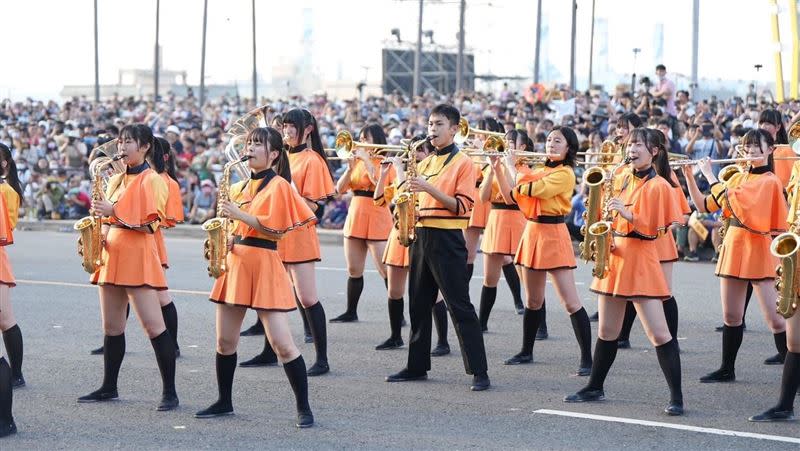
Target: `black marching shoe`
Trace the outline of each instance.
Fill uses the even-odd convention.
[[[12,418],[10,421],[4,421],[0,420],[0,438],[8,436],[17,433],[17,428]]]
[[[399,382],[416,381],[427,380],[427,372],[424,371],[419,373],[412,372],[405,368],[400,371],[400,372],[390,375],[385,378],[386,382]]]
[[[569,403],[594,402],[601,401],[605,400],[604,393],[603,389],[591,389],[585,388],[574,394],[570,395],[564,397],[564,402]]]
[[[684,413],[683,403],[681,402],[671,401],[664,409],[664,413],[670,416],[682,416]]]
[[[307,370],[306,374],[311,377],[318,376],[328,373],[330,370],[329,365],[327,361],[317,361]]]
[[[307,411],[303,412],[298,412],[295,425],[297,428],[308,428],[312,427],[314,423],[314,419],[313,415],[311,411]]]
[[[90,355],[103,355],[104,353],[104,348],[102,345],[101,347],[94,349],[93,348],[90,352]]]
[[[264,331],[262,323],[258,319],[255,324],[244,330],[240,332],[240,336],[257,336],[264,335]]]
[[[18,377],[13,377],[12,375],[12,379],[11,382],[12,388],[20,388],[25,386],[26,382],[23,376],[21,375]]]
[[[532,353],[528,354],[524,353],[519,353],[504,361],[504,365],[514,365],[529,364],[533,362],[533,358]]]
[[[771,422],[788,421],[792,421],[796,420],[793,410],[779,410],[774,407],[758,415],[751,416],[748,420],[752,422]]]
[[[257,355],[251,359],[240,363],[239,364],[240,367],[254,367],[273,366],[277,366],[278,363],[277,358],[273,355],[264,355],[263,353]]]
[[[329,320],[330,323],[339,323],[356,322],[358,321],[358,317],[356,313],[346,312],[338,316]]]
[[[599,312],[595,312],[594,314],[589,317],[589,321],[592,322],[598,322],[599,320]]]
[[[177,394],[173,393],[168,394],[163,394],[160,402],[156,409],[158,411],[169,411],[173,410],[179,406],[179,400]]]
[[[376,350],[388,350],[401,348],[404,344],[402,338],[390,338],[375,347]]]
[[[735,381],[735,371],[733,370],[719,369],[700,378],[700,382],[704,383],[732,382]]]
[[[517,302],[516,300],[515,302],[515,309],[517,314],[519,315],[523,315],[524,313],[525,308],[521,301]]]
[[[630,340],[628,339],[624,339],[622,340],[618,340],[617,345],[618,349],[628,349],[631,347]]]
[[[232,405],[229,403],[224,403],[220,401],[217,401],[209,407],[196,413],[195,413],[194,417],[203,419],[204,418],[210,418],[229,415],[233,415],[234,411]]]
[[[438,357],[450,354],[451,350],[448,344],[437,344],[435,348],[429,353],[433,357]]]
[[[766,365],[783,365],[784,363],[784,358],[780,355],[782,354],[777,354],[764,360],[763,364]]]
[[[87,395],[78,398],[78,403],[92,403],[106,401],[116,399],[119,397],[117,389],[107,390],[102,388]]]
[[[582,377],[590,376],[591,375],[592,367],[591,365],[587,366],[580,366],[575,374],[575,376]]]
[[[477,374],[473,376],[473,380],[469,390],[473,391],[482,391],[486,390],[491,387],[490,380],[487,373],[483,373],[481,374]]]

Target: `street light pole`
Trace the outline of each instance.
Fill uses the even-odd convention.
[[[99,103],[100,99],[99,74],[99,59],[98,36],[98,1],[94,0],[94,39],[95,73],[95,87],[94,91],[95,95],[95,102]]]
[[[464,37],[465,29],[465,18],[466,0],[461,0],[460,7],[460,15],[459,32],[458,39],[459,37],[456,74],[456,85],[455,89],[457,93],[463,89],[463,74],[464,58],[465,36]]]
[[[205,73],[206,51],[207,18],[207,12],[208,0],[204,0],[203,23],[202,36],[201,65],[200,78],[200,82],[199,105],[202,110],[205,102]]]
[[[420,84],[420,80],[422,44],[422,34],[423,12],[423,6],[424,0],[419,0],[419,9],[418,28],[416,48],[414,59],[413,85],[412,88],[412,97],[416,97],[419,93]]]
[[[638,53],[642,50],[639,48],[634,48],[633,51],[634,56],[633,61],[633,68],[631,84],[631,94],[635,93],[636,77],[636,64]]]
[[[540,52],[541,30],[542,8],[542,0],[537,0],[537,13],[536,38],[535,51],[534,72],[533,77],[534,83],[539,83],[540,63]]]
[[[591,26],[590,37],[589,62],[588,87],[590,89],[592,89],[593,79],[593,44],[594,40],[595,18],[595,0],[592,0]]]
[[[572,0],[572,15],[571,38],[570,68],[570,91],[574,92],[576,87],[575,76],[575,66],[576,44],[576,22],[577,0]]]
[[[154,73],[154,101],[158,101],[159,93],[159,73],[160,69],[159,54],[159,22],[160,0],[156,0],[156,15],[155,38],[155,50]]]
[[[252,8],[252,42],[253,52],[252,81],[252,95],[254,103],[258,105],[257,88],[257,80],[256,57],[256,19],[255,0],[251,0]]]

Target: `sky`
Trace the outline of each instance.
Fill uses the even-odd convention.
[[[381,47],[394,40],[389,30],[399,27],[402,41],[415,41],[419,3],[415,0],[256,0],[257,69],[262,83],[270,84],[274,67],[302,63],[309,65],[313,73],[326,81],[348,83],[364,79],[375,87],[381,82]],[[63,85],[90,85],[94,83],[93,0],[0,0],[0,14],[3,24],[3,68],[0,72],[0,98],[58,98]],[[687,85],[691,69],[691,36],[692,0],[596,0],[596,17],[608,22],[608,76],[598,75],[598,36],[595,42],[595,80],[611,84],[628,80],[634,67],[633,47],[641,48],[636,63],[636,72],[653,77],[655,63],[664,63],[680,87]],[[769,1],[763,0],[700,0],[699,69],[700,78],[775,81],[775,74]],[[465,44],[475,55],[476,73],[532,77],[535,44],[536,0],[467,0]],[[120,68],[153,68],[156,0],[98,0],[100,84],[116,84]],[[251,0],[208,0],[206,84],[240,83],[248,94],[252,71]],[[199,84],[200,71],[203,0],[160,0],[160,41],[164,69],[186,70],[189,84]],[[543,24],[549,31],[549,39],[542,41],[542,68],[548,68],[549,82],[569,82],[571,1],[567,0],[543,0]],[[459,0],[427,0],[424,7],[423,29],[433,29],[435,44],[455,48],[459,17]],[[587,87],[592,0],[578,0],[576,70],[578,89]],[[784,78],[788,81],[791,67],[788,1],[780,0]],[[659,22],[664,25],[663,61],[656,61],[654,30]],[[310,39],[304,39],[304,29],[311,28]],[[758,63],[764,66],[758,74],[752,66]],[[311,61],[303,61],[308,50]]]

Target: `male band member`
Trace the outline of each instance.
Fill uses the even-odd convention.
[[[450,105],[440,104],[431,111],[428,124],[428,136],[436,151],[418,165],[418,177],[406,181],[406,188],[418,193],[420,219],[416,229],[417,237],[410,249],[410,280],[409,287],[411,330],[407,368],[386,378],[387,382],[400,382],[426,379],[430,364],[431,328],[431,311],[436,301],[437,291],[442,292],[459,338],[466,373],[473,375],[472,391],[483,391],[490,387],[483,339],[479,321],[469,297],[465,242],[462,231],[467,225],[472,207],[475,178],[472,160],[458,149],[453,142],[460,118],[459,111]]]

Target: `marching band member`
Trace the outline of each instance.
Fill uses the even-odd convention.
[[[211,406],[195,414],[198,419],[233,414],[231,391],[236,363],[239,332],[247,307],[256,310],[269,340],[283,365],[296,399],[297,417],[296,426],[300,428],[311,427],[314,421],[308,400],[308,385],[304,359],[293,342],[286,313],[296,308],[291,281],[277,252],[277,242],[289,231],[315,222],[316,218],[305,202],[290,185],[291,176],[281,134],[273,128],[257,128],[248,134],[246,141],[248,161],[252,174],[249,180],[240,181],[231,187],[230,200],[221,205],[222,215],[236,221],[227,256],[227,272],[216,280],[209,299],[218,304],[216,309],[217,337],[216,369],[219,397]]]
[[[660,266],[655,240],[672,224],[681,220],[682,214],[674,200],[674,194],[668,178],[668,157],[655,138],[657,131],[638,128],[630,132],[626,153],[631,162],[630,168],[615,175],[613,190],[605,207],[611,212],[616,212],[608,238],[611,242],[611,251],[608,260],[608,274],[602,279],[595,277],[590,289],[599,295],[599,327],[591,374],[587,386],[576,393],[565,397],[564,402],[590,402],[604,400],[603,384],[616,356],[618,336],[621,328],[627,302],[632,301],[648,337],[655,347],[658,360],[670,390],[670,402],[663,411],[669,415],[683,415],[680,355],[676,338],[672,337],[666,323],[662,301],[670,297],[670,291]]]
[[[22,191],[18,177],[17,169],[10,150],[5,144],[0,143],[0,321],[2,325],[4,342],[6,351],[9,355],[10,364],[4,357],[0,356],[0,438],[15,433],[17,430],[12,414],[13,396],[13,387],[21,386],[25,383],[21,373],[22,353],[22,337],[14,317],[10,295],[10,289],[15,286],[15,280],[10,262],[4,247],[13,244],[13,232],[19,216],[19,207],[22,197]]]
[[[470,219],[467,227],[464,231],[465,242],[467,250],[467,268],[470,281],[474,271],[474,263],[480,243],[480,238],[485,228],[486,223],[490,210],[485,202],[480,201],[479,192],[484,170],[488,165],[485,163],[474,166],[476,184],[475,186],[474,195],[471,196],[474,200],[473,208],[470,214]],[[479,121],[478,128],[493,132],[499,132],[503,130],[498,122],[493,118],[489,117]],[[477,147],[483,146],[481,138],[475,138],[472,143]]]
[[[392,227],[382,261],[386,265],[387,273],[388,306],[391,335],[387,340],[376,346],[375,350],[383,350],[396,349],[403,346],[401,330],[403,324],[404,298],[409,268],[409,248],[401,245],[398,238],[398,230]],[[381,164],[381,172],[375,188],[374,202],[378,205],[386,205],[394,200],[399,189],[405,185],[406,179],[405,169],[400,157],[394,157],[388,159]],[[436,345],[430,355],[436,357],[450,354],[450,348],[447,339],[447,308],[440,296],[433,308],[433,321],[437,331],[438,340]],[[416,153],[413,157],[419,162],[423,160],[434,151],[429,141],[416,147]],[[387,180],[391,178],[392,173],[396,174],[395,182],[387,186]],[[417,136],[412,139],[413,144],[425,139],[425,136]],[[394,168],[389,168],[390,163]]]
[[[379,174],[381,157],[371,155],[367,149],[358,148],[353,151],[346,170],[338,180],[336,191],[341,195],[352,189],[353,196],[348,209],[343,231],[345,258],[348,270],[347,293],[347,311],[329,321],[334,322],[347,322],[358,321],[357,308],[363,288],[363,274],[367,252],[371,254],[377,270],[383,280],[387,280],[386,270],[382,258],[392,226],[392,218],[387,205],[375,205],[372,199]],[[359,141],[374,144],[386,144],[386,137],[382,127],[376,123],[364,127],[359,134]],[[389,174],[389,184],[394,179],[393,169]]]
[[[469,220],[469,213],[472,207],[475,182],[473,163],[452,141],[458,129],[460,113],[451,105],[441,104],[431,110],[428,125],[428,135],[436,152],[421,162],[418,168],[418,178],[406,180],[411,190],[418,193],[420,219],[416,230],[417,238],[410,248],[410,278],[409,289],[411,329],[407,367],[386,378],[387,382],[400,382],[426,379],[430,364],[431,312],[437,297],[437,291],[441,290],[458,335],[466,373],[473,375],[472,391],[488,390],[490,383],[487,370],[485,349],[479,321],[469,298],[466,249],[463,232]]]
[[[512,162],[506,162],[506,169],[497,161],[493,162],[493,171],[497,176],[503,199],[507,203],[516,202],[527,220],[513,260],[521,267],[526,296],[526,307],[523,317],[523,344],[520,352],[504,362],[508,365],[524,364],[533,362],[532,352],[537,331],[541,321],[547,275],[549,274],[563,306],[569,315],[581,353],[580,363],[577,375],[588,376],[592,368],[591,345],[591,330],[588,314],[581,304],[574,279],[575,259],[570,237],[564,219],[571,208],[571,199],[576,182],[574,172],[575,159],[579,148],[579,141],[574,131],[567,127],[554,127],[548,135],[546,146],[547,160],[543,166],[529,173],[515,172]],[[509,181],[514,180],[513,189]]]
[[[104,334],[104,380],[99,389],[78,399],[79,403],[99,402],[118,398],[117,379],[125,352],[125,312],[128,302],[132,303],[143,328],[151,341],[162,377],[162,399],[156,410],[163,411],[175,409],[179,403],[175,388],[175,342],[165,327],[156,292],[167,288],[154,234],[165,216],[168,188],[161,177],[147,164],[147,157],[151,155],[153,159],[163,158],[163,151],[148,126],[140,124],[126,126],[121,130],[118,148],[127,167],[126,173],[113,176],[109,181],[104,200],[93,200],[92,209],[108,220],[103,226],[104,246],[102,253],[104,264],[91,276],[91,283],[99,286]]]
[[[721,183],[712,172],[711,165],[707,159],[698,163],[701,171],[711,185],[711,195],[705,196],[700,192],[688,166],[683,168],[691,197],[699,212],[714,212],[720,210],[729,223],[724,236],[715,273],[720,279],[721,300],[724,320],[722,344],[722,364],[719,369],[702,377],[699,381],[709,383],[735,381],[735,360],[743,338],[742,322],[747,285],[751,283],[765,315],[765,321],[774,334],[775,345],[782,358],[786,353],[785,321],[774,309],[777,292],[774,286],[775,270],[778,259],[770,254],[771,236],[785,230],[786,226],[787,208],[780,179],[772,172],[772,154],[774,142],[770,134],[763,130],[756,129],[748,131],[741,141],[749,157],[762,159],[751,162],[752,169],[731,176],[726,182]]]
[[[482,176],[482,181],[479,192],[480,201],[491,206],[483,236],[481,250],[484,256],[484,277],[479,306],[479,318],[483,332],[488,331],[488,320],[496,299],[497,287],[502,269],[510,286],[516,284],[517,291],[515,298],[520,295],[519,275],[513,261],[526,221],[515,202],[507,203],[500,192],[501,186],[498,181],[501,176],[507,179],[505,174],[501,173],[496,174],[492,164],[488,164]],[[519,130],[511,130],[505,136],[508,146],[507,152],[532,151],[533,144],[526,132]],[[515,159],[510,165],[509,171],[520,172],[530,172],[529,166],[522,159]]]

